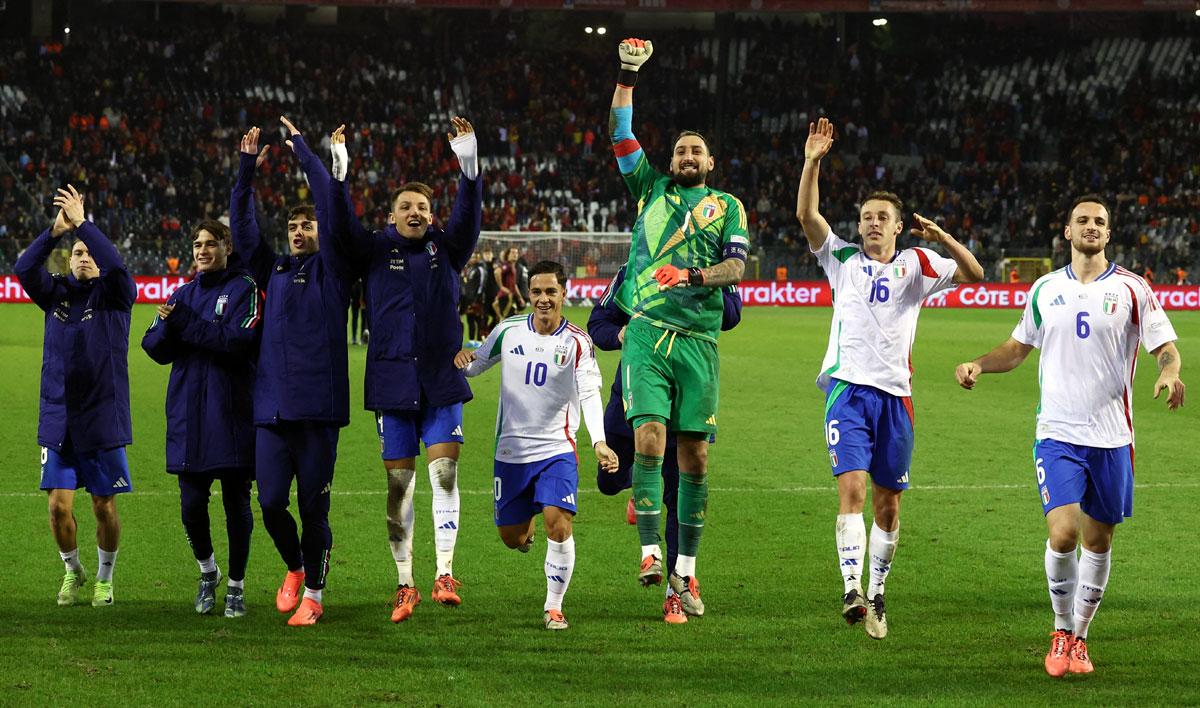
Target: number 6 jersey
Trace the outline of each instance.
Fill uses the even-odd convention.
[[[560,454],[576,452],[575,434],[579,426],[581,409],[593,445],[604,440],[601,374],[596,361],[592,342],[587,334],[564,318],[554,334],[542,335],[534,330],[533,315],[511,317],[501,322],[484,341],[466,372],[467,377],[477,376],[495,364],[501,362],[501,390],[497,414],[495,459],[503,462],[520,463],[544,460]]]
[[[1039,378],[1041,392],[1037,417],[1036,438],[1102,448],[1118,448],[1133,443],[1132,391],[1139,341],[1149,352],[1176,338],[1175,330],[1144,279],[1112,263],[1096,280],[1086,284],[1079,282],[1070,266],[1052,272],[1038,279],[1012,337],[1020,342],[1040,349]]]
[[[826,391],[832,379],[870,386],[899,397],[911,397],[911,351],[922,301],[929,295],[951,287],[958,264],[926,248],[910,248],[897,251],[890,263],[880,263],[864,254],[860,245],[845,242],[830,231],[822,247],[813,252],[830,283],[834,305],[828,348],[816,384]]]

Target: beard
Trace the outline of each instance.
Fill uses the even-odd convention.
[[[679,171],[673,172],[671,175],[672,180],[679,186],[687,188],[693,188],[703,184],[707,174],[697,169],[694,173],[686,175]]]
[[[1072,248],[1082,254],[1089,256],[1099,254],[1104,252],[1106,246],[1106,242],[1087,242],[1081,238],[1072,241]]]

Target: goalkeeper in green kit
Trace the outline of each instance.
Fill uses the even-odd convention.
[[[717,429],[719,374],[717,343],[723,312],[722,288],[736,285],[742,278],[749,245],[744,207],[736,197],[706,186],[706,177],[715,164],[706,139],[698,133],[686,130],[675,139],[668,175],[653,169],[632,132],[632,98],[638,72],[653,53],[652,42],[628,38],[619,44],[621,69],[611,106],[610,131],[619,169],[638,206],[624,283],[611,297],[631,318],[623,334],[621,372],[626,416],[635,433],[633,496],[642,556],[638,578],[644,586],[660,584],[663,576],[660,525],[663,492],[662,467],[668,428],[678,436],[679,488],[678,492],[679,554],[663,613],[667,623],[682,623],[705,612],[696,578],[696,558],[707,511],[707,445]]]

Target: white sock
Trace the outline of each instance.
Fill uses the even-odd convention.
[[[459,492],[457,482],[457,461],[450,458],[440,458],[429,462],[429,474],[433,495],[432,505],[437,563],[437,576],[451,574],[459,520]]]
[[[98,555],[98,567],[96,580],[100,581],[111,582],[116,558],[118,551],[116,550],[109,552],[97,547]]]
[[[83,568],[78,558],[78,548],[77,548],[67,552],[60,551],[60,557],[64,563],[65,571],[70,572],[68,571],[82,572]]]
[[[696,556],[685,556],[681,554],[677,556],[675,567],[675,574],[681,577],[695,577]]]
[[[1075,631],[1072,610],[1077,582],[1077,557],[1074,549],[1064,553],[1053,551],[1048,538],[1045,553],[1045,569],[1052,608],[1055,616],[1055,630]]]
[[[215,555],[210,555],[207,559],[199,560],[197,561],[199,565],[201,573],[211,573],[217,571],[217,565],[215,559]]]
[[[873,522],[869,540],[869,550],[871,562],[870,569],[870,577],[867,594],[867,598],[873,598],[880,594],[884,594],[884,586],[895,554],[898,538],[898,527],[892,532],[885,531]]]
[[[575,559],[575,544],[572,536],[561,542],[556,542],[547,538],[547,547],[545,565],[545,572],[547,580],[547,596],[543,610],[557,609],[561,611],[563,599],[569,585],[573,571]]]
[[[412,571],[412,536],[414,524],[414,513],[413,498],[415,487],[415,470],[388,470],[388,485],[387,518],[391,550],[397,569],[399,585],[414,586]]]
[[[303,596],[305,598],[311,599],[319,604],[322,603],[323,589],[313,589],[305,588]]]
[[[844,584],[844,592],[848,593],[852,590],[861,590],[861,575],[867,538],[864,520],[861,513],[838,514],[836,526],[836,541],[838,552],[839,565]]]
[[[1103,597],[1109,577],[1111,565],[1111,550],[1100,554],[1091,552],[1082,547],[1079,562],[1078,583],[1074,600],[1074,619],[1075,637],[1086,638],[1090,624]]]
[[[662,558],[662,553],[659,545],[655,544],[649,545],[642,545],[642,557],[643,559],[651,555]]]
[[[231,580],[227,581],[227,589],[239,589],[244,590],[244,579],[242,580]]]

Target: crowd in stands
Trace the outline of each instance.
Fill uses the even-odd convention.
[[[445,137],[450,115],[466,115],[478,129],[486,177],[484,230],[617,231],[629,229],[637,213],[611,158],[607,129],[617,36],[582,35],[568,12],[534,23],[504,12],[422,14],[419,22],[373,29],[254,27],[216,10],[197,10],[188,27],[113,21],[76,29],[67,43],[0,40],[0,271],[9,269],[19,249],[50,222],[46,203],[56,187],[70,181],[86,192],[93,219],[123,247],[136,272],[155,274],[187,267],[191,224],[226,212],[240,134],[252,124],[262,127],[273,147],[256,185],[264,219],[279,226],[287,207],[311,198],[296,163],[284,145],[278,117],[287,115],[323,155],[329,130],[347,123],[354,199],[362,219],[382,225],[391,190],[413,178],[433,185],[436,209],[447,217],[458,171]],[[709,183],[743,199],[763,278],[784,266],[794,278],[819,276],[793,214],[808,121],[827,114],[838,125],[838,142],[821,175],[822,208],[839,234],[852,235],[860,197],[873,189],[888,188],[971,246],[995,280],[1007,280],[1003,256],[1065,256],[1060,234],[1066,204],[1078,193],[1096,191],[1113,199],[1113,259],[1161,274],[1192,268],[1200,254],[1200,38],[1186,25],[1166,34],[1105,25],[1090,32],[949,16],[930,19],[939,42],[913,42],[899,26],[892,35],[840,30],[832,24],[790,24],[751,20],[713,30],[654,31],[655,51],[635,97],[635,132],[653,160],[665,167],[672,138],[682,128],[698,129],[710,138],[719,163]],[[563,25],[558,42],[529,42],[527,32],[546,32],[551,21]],[[995,32],[1015,51],[997,54]]]

